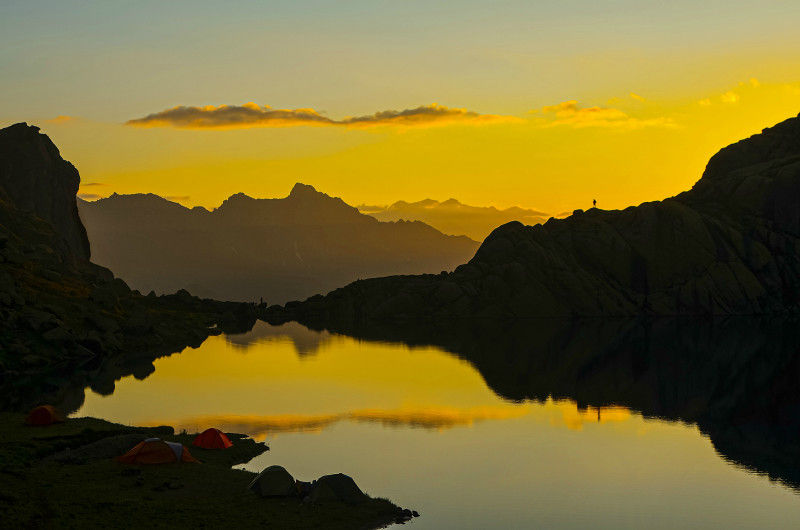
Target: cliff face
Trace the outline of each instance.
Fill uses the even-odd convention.
[[[32,213],[51,225],[63,239],[69,252],[78,259],[89,260],[90,250],[87,235],[78,215],[76,200],[80,179],[77,169],[70,163],[62,159],[58,149],[46,135],[39,133],[38,127],[29,126],[23,122],[0,130],[0,187],[5,192],[6,198],[20,210]]]
[[[592,316],[766,314],[798,312],[800,300],[800,119],[793,118],[726,148],[712,158],[702,178],[692,189],[673,198],[616,211],[578,211],[564,220],[551,219],[542,225],[526,226],[516,222],[503,225],[490,234],[470,261],[450,274],[375,279],[356,282],[324,297],[317,297],[273,311],[274,318],[325,321],[367,321],[391,318]]]
[[[27,399],[33,400],[49,392],[56,392],[79,370],[96,371],[115,356],[165,353],[201,343],[210,333],[218,333],[223,329],[248,329],[255,320],[255,309],[250,305],[224,303],[194,298],[185,291],[164,297],[143,296],[104,268],[89,262],[88,240],[75,208],[79,176],[73,166],[61,159],[53,143],[36,128],[18,124],[0,131],[0,409],[17,406]]]

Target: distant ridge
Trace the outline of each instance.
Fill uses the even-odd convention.
[[[381,222],[360,212],[340,199],[317,191],[313,186],[297,183],[286,197],[273,199],[254,198],[242,193],[233,194],[215,209],[189,208],[153,194],[115,195],[92,202],[78,201],[78,207],[92,245],[95,260],[112,270],[141,291],[171,292],[184,287],[196,294],[219,299],[277,303],[327,290],[359,278],[450,270],[473,255],[479,244],[466,237],[448,236],[421,222]]]
[[[466,205],[453,198],[441,202],[430,198],[415,202],[398,201],[388,206],[378,206],[360,205],[359,210],[382,221],[394,221],[402,219],[422,221],[448,234],[465,235],[480,242],[496,227],[511,221],[519,221],[525,224],[536,224],[546,221],[549,216],[537,210],[514,207],[499,209],[493,206],[483,207]]]
[[[800,312],[800,118],[791,118],[750,138],[728,146],[712,157],[702,178],[690,190],[675,197],[618,211],[578,210],[571,216],[530,227],[514,221],[495,229],[483,243],[473,258],[450,274],[381,278],[356,282],[324,296],[274,309],[274,320],[294,319],[334,327],[398,318],[507,317],[580,317],[651,315],[746,315]]]

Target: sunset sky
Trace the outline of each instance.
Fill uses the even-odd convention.
[[[150,191],[191,205],[217,206],[225,197],[240,191],[256,197],[285,196],[297,180],[354,204],[453,197],[470,204],[537,208],[553,215],[589,206],[595,197],[602,208],[618,208],[679,193],[698,179],[708,158],[723,146],[800,112],[800,3],[793,1],[565,1],[446,2],[399,0],[276,2],[53,2],[5,0],[0,6],[0,127],[23,120],[41,127],[81,171],[85,197]]]

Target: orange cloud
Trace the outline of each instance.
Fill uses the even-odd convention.
[[[325,116],[313,109],[275,109],[250,102],[243,105],[228,105],[196,107],[188,106],[178,106],[140,118],[129,120],[126,125],[142,127],[170,127],[192,129],[220,129],[299,126],[342,126],[352,128],[362,128],[386,126],[414,127],[456,124],[479,124],[514,121],[522,121],[517,117],[482,114],[458,108],[451,108],[436,104],[421,106],[415,108],[398,111],[394,110],[381,111],[370,115],[352,117],[336,120]]]
[[[56,124],[62,124],[73,121],[77,118],[74,117],[65,115],[60,115],[56,117],[45,121],[47,122],[45,123]]]
[[[575,99],[550,106],[545,106],[539,111],[543,118],[543,125],[547,127],[566,126],[577,128],[596,127],[627,129],[639,129],[647,127],[674,127],[675,124],[672,119],[663,117],[646,119],[642,119],[631,116],[619,109],[607,107],[581,107]]]

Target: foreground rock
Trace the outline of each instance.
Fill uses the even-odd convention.
[[[711,159],[703,176],[692,189],[673,198],[616,211],[577,211],[567,219],[553,219],[533,227],[514,222],[497,228],[483,243],[472,260],[448,274],[389,277],[358,281],[328,294],[270,309],[267,316],[270,320],[344,324],[406,318],[627,316],[636,315],[748,315],[798,312],[800,299],[800,118],[793,118],[726,148]]]
[[[18,124],[0,131],[0,408],[27,408],[30,399],[49,391],[56,391],[75,370],[96,367],[113,357],[154,352],[170,352],[198,345],[210,334],[250,329],[255,320],[255,308],[248,304],[225,303],[195,298],[184,290],[168,296],[143,295],[131,289],[107,269],[91,263],[88,240],[77,213],[76,196],[79,178],[74,166],[62,159],[53,143],[35,127]]]
[[[387,500],[367,497],[356,505],[343,502],[305,503],[298,497],[262,498],[246,491],[255,474],[230,467],[245,462],[266,451],[266,446],[242,435],[228,434],[234,446],[223,451],[192,447],[192,453],[201,464],[126,465],[115,462],[112,457],[122,453],[138,440],[153,437],[188,445],[194,437],[190,434],[176,435],[171,427],[139,428],[114,424],[91,418],[79,418],[46,427],[25,427],[23,414],[0,413],[0,475],[4,478],[0,494],[0,510],[3,528],[56,528],[80,526],[90,528],[153,527],[188,528],[268,527],[273,528],[329,528],[333,529],[376,528],[411,516]]]

